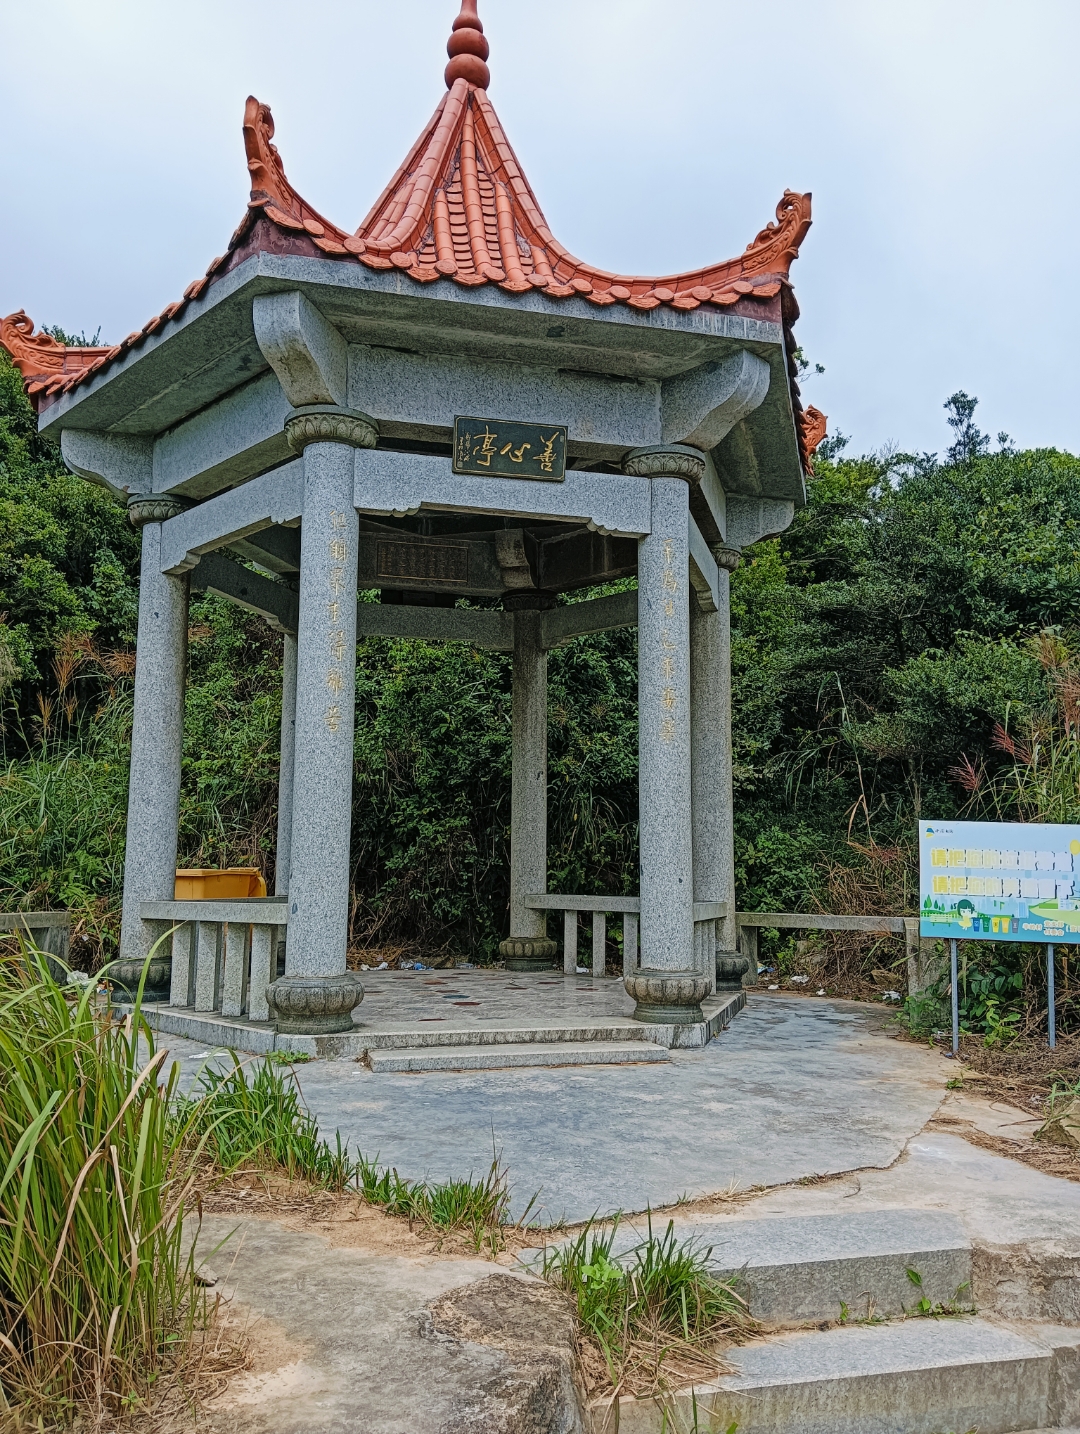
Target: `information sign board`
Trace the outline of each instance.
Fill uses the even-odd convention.
[[[1063,943],[1080,942],[1080,825],[1066,825],[948,821],[926,821],[919,824],[920,866],[920,934],[925,938]]]

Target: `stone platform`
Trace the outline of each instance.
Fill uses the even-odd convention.
[[[635,1005],[620,979],[552,973],[519,973],[477,968],[455,968],[450,970],[362,972],[365,999],[354,1013],[355,1031],[339,1035],[319,1036],[279,1035],[271,1025],[165,1005],[145,1007],[148,1022],[160,1033],[255,1054],[284,1050],[315,1058],[344,1059],[371,1058],[372,1069],[385,1071],[479,1069],[513,1065],[588,1064],[662,1060],[667,1049],[701,1049],[728,1025],[747,1000],[741,990],[721,992],[701,1003],[706,1020],[679,1027],[643,1023],[632,1018]],[[640,1055],[626,1048],[631,1042],[641,1047]],[[555,1057],[550,1049],[554,1042],[562,1048]]]

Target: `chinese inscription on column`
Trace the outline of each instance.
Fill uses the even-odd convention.
[[[342,718],[341,703],[345,682],[342,665],[344,659],[346,642],[344,629],[341,625],[343,604],[350,600],[346,579],[348,555],[345,514],[331,509],[330,516],[331,534],[327,544],[329,557],[327,614],[328,620],[328,636],[326,685],[329,698],[324,721],[331,735],[339,730]]]
[[[662,656],[660,662],[662,684],[661,691],[661,703],[666,715],[660,721],[660,738],[667,744],[674,740],[676,729],[674,717],[678,704],[678,694],[674,683],[676,675],[675,655],[679,646],[671,640],[670,629],[665,627],[661,633]],[[664,563],[662,580],[663,598],[663,613],[666,618],[673,618],[675,611],[675,599],[679,592],[678,579],[674,569],[674,540],[666,539],[663,544]]]

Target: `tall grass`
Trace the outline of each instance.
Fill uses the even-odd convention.
[[[29,1414],[43,1430],[66,1423],[77,1407],[101,1417],[142,1400],[193,1326],[198,1304],[191,1253],[185,1253],[183,1222],[194,1179],[185,1130],[169,1114],[175,1098],[176,1069],[162,1082],[163,1058],[137,1011],[120,1026],[95,1008],[92,983],[73,1003],[50,977],[41,954],[25,947],[22,958],[0,959],[0,1423]]]

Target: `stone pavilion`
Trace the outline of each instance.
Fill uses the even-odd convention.
[[[0,339],[21,371],[44,433],[58,438],[68,468],[115,495],[143,536],[121,959],[139,963],[172,926],[172,954],[150,976],[176,1011],[213,1012],[295,1033],[350,1031],[363,989],[346,967],[356,639],[377,634],[458,641],[513,654],[511,895],[503,957],[512,968],[538,970],[558,959],[547,920],[564,911],[564,959],[573,971],[579,909],[624,915],[624,978],[640,1021],[692,1026],[717,985],[739,988],[746,962],[735,952],[728,582],[744,546],[785,530],[799,505],[824,416],[800,403],[792,328],[799,313],[788,274],[810,225],[810,195],[786,191],[771,221],[736,259],[664,278],[616,275],[577,260],[555,240],[489,99],[488,43],[473,0],[464,0],[449,37],[446,94],[360,228],[350,233],[319,213],[288,182],[268,106],[249,98],[242,125],[251,189],[247,211],[224,252],[178,299],[115,347],[65,348],[19,312],[0,321]],[[285,636],[276,895],[259,902],[174,902],[189,598],[207,590],[257,612]],[[547,891],[547,652],[579,635],[637,624],[639,653],[640,889],[638,898],[583,898]],[[633,577],[637,589],[567,602],[562,597]]]

